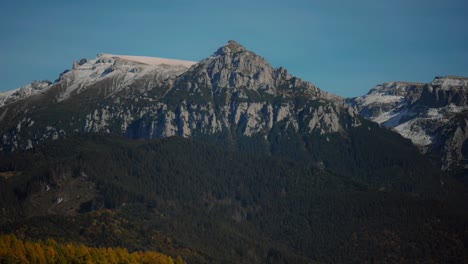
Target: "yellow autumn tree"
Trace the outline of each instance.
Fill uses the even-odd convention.
[[[53,240],[49,239],[44,242],[40,241],[37,242],[25,241],[18,239],[13,235],[2,235],[0,238],[0,263],[5,264],[61,264],[73,263],[78,264],[92,264],[96,263],[109,264],[119,263],[120,264],[136,264],[140,263],[157,264],[186,264],[180,256],[175,261],[172,257],[156,252],[137,252],[129,253],[127,249],[123,248],[94,248],[79,244],[60,244]]]

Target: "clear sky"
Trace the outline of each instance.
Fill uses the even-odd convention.
[[[72,67],[72,61],[84,58],[93,58],[99,53],[151,56],[191,60],[200,60],[212,54],[216,49],[232,39],[267,59],[274,67],[284,66],[293,74],[317,85],[324,90],[346,97],[362,95],[378,83],[395,80],[429,82],[437,75],[459,75],[468,76],[468,0],[280,0],[207,0],[101,1],[95,0],[65,1],[53,1],[1,0],[0,5],[0,91],[10,90],[37,80],[55,80],[61,72]]]

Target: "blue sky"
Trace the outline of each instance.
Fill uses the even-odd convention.
[[[20,0],[0,2],[0,91],[10,90],[34,81],[46,79],[55,80],[62,71],[71,68],[73,61],[83,58],[93,58],[99,53],[107,53],[150,56],[192,60],[200,60],[208,56],[231,39],[238,41],[247,48],[266,58],[275,67],[283,66],[293,74],[317,85],[324,90],[346,97],[362,95],[378,83],[395,80],[430,82],[436,75],[468,75],[468,1],[464,0],[356,0],[352,1],[318,0],[261,1],[247,0],[226,1],[222,0],[122,1],[33,1]]]

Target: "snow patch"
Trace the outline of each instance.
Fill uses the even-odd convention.
[[[367,106],[373,104],[379,103],[380,104],[385,104],[399,102],[403,100],[405,98],[402,96],[393,95],[389,95],[382,93],[373,93],[367,95],[362,98],[362,106]]]
[[[393,128],[399,133],[399,134],[406,138],[410,139],[415,145],[424,146],[430,145],[432,142],[432,137],[425,132],[422,128],[415,124],[415,120],[411,120],[409,121],[401,124]]]
[[[9,91],[4,92],[0,92],[0,107],[17,101],[38,93],[42,91],[46,88],[50,86],[52,84],[48,81],[34,81],[34,82],[25,86]]]
[[[106,54],[102,54],[98,57],[109,58],[114,58],[116,57],[125,60],[150,65],[159,65],[163,64],[171,66],[178,66],[180,65],[188,68],[197,63],[198,62],[192,61],[181,60],[162,58],[154,57],[136,56],[122,55]]]
[[[371,118],[371,120],[380,124],[384,123],[390,120],[399,115],[399,112],[397,111],[388,111],[390,112],[385,112],[378,116]]]
[[[468,78],[463,77],[451,76],[447,76],[445,77],[437,77],[430,83],[433,85],[441,86],[443,90],[448,90],[453,89],[454,86],[468,86]]]

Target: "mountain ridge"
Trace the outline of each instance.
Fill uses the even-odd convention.
[[[273,68],[266,60],[235,42],[231,41],[210,56],[189,68],[150,68],[149,72],[132,62],[124,62],[117,58],[98,58],[93,61],[82,60],[74,69],[61,75],[58,81],[40,93],[12,103],[0,108],[0,151],[9,152],[24,149],[30,149],[50,141],[61,140],[75,134],[96,133],[124,136],[131,139],[149,139],[179,136],[221,145],[233,150],[291,157],[308,161],[339,174],[358,176],[364,179],[374,181],[388,177],[388,172],[382,169],[397,166],[403,177],[406,167],[404,157],[425,163],[424,158],[417,155],[409,157],[404,152],[415,153],[405,140],[395,134],[368,122],[359,116],[356,109],[346,104],[343,98],[323,91],[314,85],[290,74],[283,68]],[[387,153],[380,151],[381,146],[387,146]]]
[[[348,99],[348,103],[356,106],[361,116],[393,129],[406,138],[410,139],[426,153],[440,160],[441,166],[444,170],[455,171],[461,170],[462,175],[468,169],[467,154],[464,146],[467,145],[468,95],[468,78],[464,77],[448,75],[449,76],[437,76],[429,83],[389,82],[378,85],[372,89],[364,96]]]
[[[33,83],[17,88],[10,91],[0,92],[0,107],[5,105],[34,95],[54,86],[64,78],[71,78],[70,74],[75,73],[76,81],[78,86],[86,85],[83,79],[89,78],[93,81],[98,81],[110,73],[126,64],[128,73],[135,75],[142,71],[150,72],[155,71],[162,73],[166,71],[169,74],[179,74],[198,62],[191,61],[154,57],[126,55],[121,55],[104,53],[100,53],[94,59],[82,59],[78,61],[74,61],[72,69],[64,71],[55,82],[47,81],[34,81]],[[137,78],[140,76],[130,76],[130,78]],[[164,78],[170,77],[166,75]]]
[[[94,132],[114,132],[132,137],[156,137],[178,135],[185,137],[202,133],[232,133],[233,126],[239,127],[239,121],[247,121],[241,134],[251,136],[271,129],[273,125],[284,120],[297,131],[301,130],[300,123],[307,123],[309,133],[318,128],[321,134],[345,131],[344,126],[359,126],[358,114],[394,130],[420,147],[424,153],[440,157],[443,168],[447,170],[459,166],[464,159],[464,123],[447,127],[462,127],[461,131],[455,133],[456,129],[452,132],[443,131],[442,125],[465,109],[468,102],[463,92],[468,83],[468,78],[454,75],[437,76],[429,83],[394,81],[384,83],[375,87],[364,96],[348,99],[324,91],[312,84],[292,75],[282,67],[274,68],[262,57],[247,49],[236,41],[230,40],[226,45],[219,48],[210,56],[198,62],[141,56],[102,54],[91,60],[83,59],[73,63],[73,68],[64,72],[54,83],[48,81],[36,82],[12,91],[0,93],[0,122],[15,113],[13,103],[23,100],[45,102],[38,98],[42,93],[47,102],[31,106],[37,109],[66,100],[71,97],[87,97],[86,101],[107,100],[106,106],[94,110],[85,117],[76,117],[82,124],[71,130],[57,129],[52,133],[45,132],[47,138],[56,138],[75,131]],[[3,149],[12,149],[11,146],[29,148],[38,142],[37,138],[20,144],[3,131]],[[293,102],[298,97],[323,105],[312,112],[306,113]],[[130,105],[141,99],[146,105],[143,110],[122,109],[123,104]],[[34,119],[26,118],[9,125],[18,128],[27,124],[33,126]],[[339,116],[346,111],[351,117],[351,124],[339,124]],[[431,131],[423,128],[431,120],[439,120]],[[446,143],[434,142],[434,133],[442,135]],[[108,128],[110,119],[121,126],[120,130]],[[421,125],[414,124],[411,116],[421,115]],[[141,119],[154,120],[158,113],[164,113],[161,121],[149,122]],[[110,110],[120,112],[117,118],[108,115]],[[28,111],[22,105],[17,111]],[[157,107],[148,107],[153,102],[157,102]],[[289,101],[281,104],[270,102]]]
[[[218,133],[239,125],[239,120],[246,118],[247,126],[241,133],[250,135],[271,129],[273,125],[290,116],[289,125],[297,131],[301,122],[307,122],[308,130],[321,129],[321,133],[336,132],[343,129],[338,120],[342,112],[350,113],[353,125],[358,125],[359,121],[353,109],[346,106],[342,98],[323,91],[311,84],[291,75],[283,68],[273,68],[265,59],[246,49],[236,42],[231,41],[216,51],[213,55],[188,68],[180,65],[145,65],[112,57],[102,56],[92,60],[80,60],[72,70],[63,72],[57,81],[24,97],[19,97],[0,108],[0,116],[6,118],[7,112],[24,111],[24,105],[38,109],[51,105],[69,108],[70,104],[59,104],[69,99],[82,101],[87,105],[89,101],[100,101],[107,105],[90,113],[85,117],[73,117],[83,124],[69,131],[57,129],[55,133],[62,134],[74,131],[90,131],[94,132],[111,131],[107,119],[112,118],[108,115],[109,107],[113,108],[112,112],[121,111],[116,119],[122,128],[118,134],[136,134],[132,131],[126,131],[129,123],[148,115],[150,119],[157,118],[158,112],[164,111],[163,124],[145,124],[148,136],[153,137],[177,135],[188,136],[193,129]],[[306,101],[314,101],[325,106],[319,112],[310,110],[299,117],[298,112],[306,109],[297,109],[293,100],[299,96]],[[18,144],[16,140],[8,140],[9,136],[4,134],[4,145],[28,147],[29,143]],[[121,109],[135,104],[145,104],[139,113],[131,113],[131,109]],[[24,120],[17,120],[15,126],[20,127]],[[299,122],[298,118],[308,119]],[[33,146],[37,141],[31,140]]]

